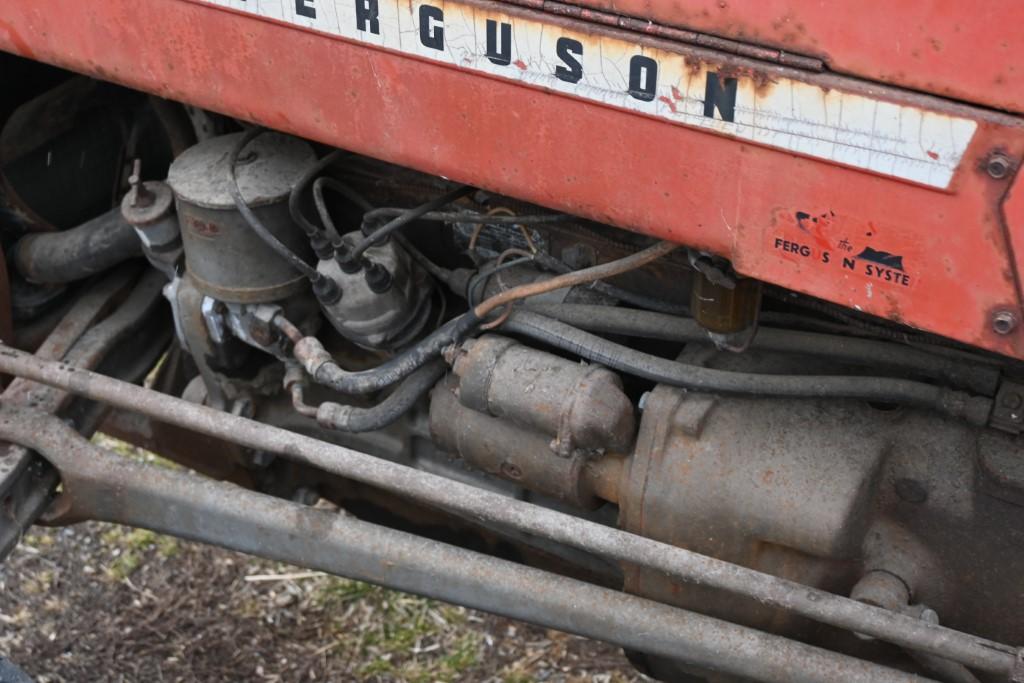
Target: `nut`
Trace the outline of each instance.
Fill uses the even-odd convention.
[[[999,310],[994,313],[992,317],[992,328],[997,334],[1006,335],[1014,331],[1017,327],[1019,322],[1016,314],[1009,310]]]
[[[995,179],[1002,179],[1008,176],[1013,167],[1012,160],[1004,154],[998,153],[993,153],[986,162],[985,167],[988,174]]]

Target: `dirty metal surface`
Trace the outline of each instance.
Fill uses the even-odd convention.
[[[41,512],[49,500],[57,481],[56,471],[35,454],[19,445],[0,442],[0,507],[3,517],[0,527],[0,558],[4,557],[15,545],[23,532]],[[40,358],[53,359],[62,358],[86,331],[109,307],[113,298],[130,283],[131,271],[121,270],[113,274],[87,292],[65,316],[36,352]],[[33,404],[42,410],[57,410],[65,393],[16,377],[1,395],[3,402]]]
[[[753,2],[718,0],[576,0],[575,5],[628,16],[641,21],[680,27],[704,33],[703,41],[722,37],[747,44],[772,47],[783,54],[792,53],[820,58],[833,71],[1011,111],[1024,112],[1024,72],[1016,64],[1024,48],[1024,34],[1015,28],[1024,20],[1024,6],[1015,0],[990,0],[977,6],[955,0],[864,0],[854,3],[822,3],[811,0],[761,0]],[[510,0],[528,6],[548,3],[543,0]]]
[[[64,510],[68,519],[93,519],[147,528],[440,599],[619,644],[633,649],[677,658],[755,681],[797,683],[828,681],[908,683],[925,679],[719,620],[365,522],[333,511],[316,509],[212,481],[184,472],[150,466],[116,457],[88,442],[58,419],[39,412],[6,405],[0,408],[0,436],[24,443],[45,455],[62,472],[65,490],[55,508]]]
[[[97,320],[107,313],[116,299],[139,272],[130,266],[115,271],[88,291],[73,307],[37,352],[38,357],[48,359],[64,358],[82,367],[96,367],[116,344],[132,333],[159,299],[161,282],[158,274],[143,276],[121,308],[96,325]],[[17,541],[24,529],[38,516],[49,499],[57,482],[56,473],[34,453],[18,444],[0,444],[0,502],[5,517],[0,527],[0,557],[5,556]],[[73,398],[69,393],[22,379],[15,378],[0,397],[4,403],[30,405],[41,411],[57,412]]]
[[[123,409],[136,411],[165,422],[282,456],[481,522],[529,533],[619,562],[628,562],[660,571],[679,580],[720,588],[830,625],[873,636],[911,649],[939,655],[978,669],[999,674],[1008,674],[1016,652],[1012,647],[922,621],[676,547],[425,472],[417,471],[353,450],[158,393],[122,381],[65,364],[42,360],[6,346],[0,346],[0,371],[41,382]]]
[[[1024,134],[1019,119],[836,76],[806,72],[506,4],[467,1],[446,4],[445,31],[468,42],[463,52],[431,50],[439,25],[422,2],[412,14],[364,20],[366,31],[355,31],[357,17],[334,13],[335,29],[315,28],[319,18],[291,14],[278,20],[186,0],[155,0],[145,3],[8,0],[0,33],[0,48],[476,186],[731,257],[740,273],[1010,355],[1024,358],[1024,334],[1019,327],[998,333],[992,317],[1005,310],[1021,317],[1020,283],[1001,206],[1024,152]],[[839,103],[861,109],[858,120],[887,122],[847,131],[830,123]],[[765,105],[766,133],[753,133],[736,121],[747,104]],[[550,75],[561,65],[567,78],[579,74],[569,58],[579,46],[583,76],[574,84]],[[776,108],[793,96],[792,131],[781,130]],[[835,141],[867,134],[849,150],[836,152]],[[606,46],[613,52],[594,73],[592,57]],[[1008,162],[994,175],[988,160],[998,151]],[[426,10],[425,35],[407,24]],[[842,155],[866,155],[861,168]],[[312,2],[330,19],[330,3]],[[487,27],[492,26],[492,58],[488,58]],[[704,113],[700,99],[714,101],[708,117]]]

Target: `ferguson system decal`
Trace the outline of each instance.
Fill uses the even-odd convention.
[[[206,0],[214,4],[431,60],[536,86],[729,136],[942,189],[947,187],[976,129],[975,121],[783,78],[761,87],[751,78],[723,76],[705,64],[687,63],[684,55],[606,35],[594,36],[557,25],[467,4],[413,0]]]

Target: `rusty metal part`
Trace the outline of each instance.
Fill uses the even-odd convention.
[[[695,45],[755,59],[773,62],[784,65],[814,71],[823,71],[825,67],[821,59],[788,51],[679,28],[664,24],[655,23],[648,19],[638,18],[550,0],[506,0],[513,4],[561,16],[569,17],[657,37],[676,42]]]
[[[996,395],[991,418],[991,426],[1013,434],[1018,434],[1024,431],[1024,384],[1008,380],[1003,380]]]
[[[490,335],[464,343],[455,354],[452,371],[458,378],[458,397],[462,405],[478,412],[509,420],[553,437],[549,450],[562,457],[568,457],[577,449],[625,452],[631,447],[636,428],[633,405],[623,391],[621,380],[612,372],[599,366],[583,365],[523,345],[508,338]]]
[[[153,420],[133,412],[114,409],[110,411],[100,429],[104,433],[152,452],[156,452],[190,469],[210,477],[231,482],[247,488],[258,488],[250,466],[258,459],[253,453],[233,443],[217,439],[186,429]],[[177,343],[173,343],[155,371],[155,375],[147,379],[146,386],[163,394],[181,396],[194,374],[193,362]]]
[[[183,249],[179,224],[174,213],[174,194],[167,183],[156,181],[142,182],[141,177],[141,161],[136,159],[129,181],[131,188],[121,201],[121,212],[124,220],[134,227],[147,260],[172,280],[176,274]]]
[[[707,331],[710,338],[719,348],[737,352],[745,351],[753,340],[757,330],[761,299],[762,286],[760,282],[750,278],[734,277],[727,283],[713,280],[698,267],[694,279],[690,309],[694,319]]]
[[[306,279],[257,235],[237,210],[229,189],[228,157],[243,133],[220,136],[198,144],[177,158],[171,166],[167,181],[174,192],[188,270],[202,293],[222,301],[237,303],[259,303],[283,299],[306,288]],[[292,184],[317,158],[308,143],[279,134],[262,135],[247,147],[236,169],[241,195],[259,220],[289,249],[303,255],[310,253],[308,241],[301,231],[295,229],[288,208],[288,200]]]
[[[646,395],[638,445],[619,490],[620,524],[630,531],[835,593],[850,594],[863,575],[879,570],[900,579],[905,592],[943,614],[945,625],[1003,642],[1024,641],[1024,623],[1016,604],[1005,599],[1020,582],[1015,568],[1024,558],[1020,545],[1006,542],[1006,530],[1018,526],[1024,512],[1021,446],[1009,435],[956,423],[925,412],[848,401],[827,403],[701,396],[661,387]],[[627,587],[646,596],[687,607],[702,604],[712,615],[848,651],[854,647],[828,631],[750,601],[699,586],[691,586],[627,565]],[[778,355],[757,360],[760,372],[815,372],[815,360]],[[752,359],[691,349],[685,360],[728,369],[751,368]]]
[[[875,569],[866,573],[856,584],[851,592],[851,598],[869,604],[891,610],[903,610],[909,605],[911,597],[910,589],[902,579],[894,574],[884,570]]]
[[[312,508],[175,471],[125,460],[92,445],[60,421],[40,413],[5,405],[0,411],[0,435],[39,450],[61,470],[66,491],[55,507],[70,519],[87,518],[137,526],[346,576],[461,604],[649,652],[677,657],[752,680],[773,683],[806,683],[826,681],[865,683],[913,683],[918,677],[625,594],[365,522],[333,512]]]
[[[611,559],[656,569],[681,581],[715,587],[840,628],[862,633],[911,649],[936,654],[981,670],[1006,675],[1012,668],[1017,651],[1009,646],[888,612],[840,596],[649,539],[502,496],[441,477],[415,471],[338,446],[153,392],[115,379],[55,362],[38,359],[12,348],[0,347],[0,371],[41,382],[128,410],[140,412],[160,420],[254,448],[280,454],[297,461],[478,520],[531,533]]]
[[[456,396],[456,387],[453,382],[444,382],[431,393],[430,414],[431,436],[440,448],[460,457],[471,466],[489,474],[511,481],[530,490],[586,510],[595,509],[601,504],[589,476],[592,471],[587,466],[592,456],[577,450],[561,457],[552,452],[550,435],[464,407]]]
[[[588,268],[556,276],[552,278],[512,288],[490,297],[476,306],[474,312],[478,318],[482,319],[499,307],[519,300],[564,288],[587,284],[595,281],[620,275],[647,265],[677,249],[679,245],[668,242],[660,242],[632,255],[613,261]]]
[[[54,471],[27,449],[17,445],[7,444],[0,449],[0,507],[4,512],[4,524],[0,524],[0,557],[5,557],[17,542],[23,532],[39,515],[49,500],[58,480]],[[136,272],[135,268],[124,267],[93,286],[75,304],[53,330],[35,353],[42,359],[58,359],[73,351],[89,327],[108,311],[114,300],[130,283]],[[67,399],[66,393],[22,379],[15,378],[3,393],[2,400],[6,403],[30,403],[41,410],[57,411]],[[79,356],[79,360],[95,365],[100,354],[94,353]]]

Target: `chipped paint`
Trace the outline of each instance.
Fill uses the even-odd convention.
[[[775,148],[937,188],[947,188],[978,126],[973,120],[786,78],[766,79],[755,74],[727,73],[719,66],[672,51],[631,39],[625,32],[598,35],[529,17],[457,2],[411,0],[207,0],[213,4],[293,24],[343,38],[506,79]],[[707,94],[727,86],[726,106],[706,106]],[[564,40],[577,46],[567,54]],[[507,46],[501,38],[511,36]]]

